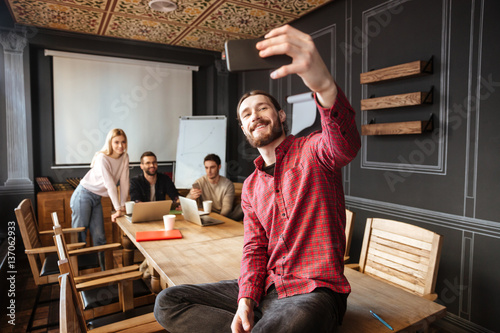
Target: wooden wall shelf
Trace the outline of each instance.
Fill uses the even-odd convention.
[[[416,77],[428,74],[432,74],[433,69],[432,67],[433,57],[428,61],[416,61],[380,69],[367,72],[360,74],[360,84],[366,84],[375,83],[399,79],[407,78]]]
[[[408,93],[397,95],[386,96],[382,97],[365,99],[361,100],[361,110],[364,111],[382,109],[399,107],[420,105],[426,103],[432,103],[432,89],[431,92],[418,92]]]
[[[372,124],[362,125],[362,135],[392,135],[415,134],[421,134],[426,131],[432,131],[432,120],[427,121],[418,121],[398,122],[388,123]]]

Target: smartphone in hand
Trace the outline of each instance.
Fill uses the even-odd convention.
[[[232,72],[237,71],[242,71],[265,70],[276,69],[284,65],[290,64],[292,62],[292,58],[286,55],[278,55],[262,58],[259,55],[259,51],[256,47],[256,43],[265,39],[261,38],[256,39],[250,39],[228,40],[225,43],[226,62],[228,70]]]

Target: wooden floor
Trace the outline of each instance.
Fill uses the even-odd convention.
[[[5,311],[11,299],[8,295],[9,286],[5,269],[1,269],[0,276],[1,285],[0,308],[2,309],[0,319],[0,332],[4,333],[15,332],[26,332],[30,316],[34,305],[37,292],[37,287],[33,279],[27,258],[23,253],[16,253],[16,264],[17,272],[15,276],[16,285],[15,290],[15,325],[9,324],[10,319]],[[48,323],[53,323],[58,322],[59,301],[58,300],[45,304],[40,304],[37,308],[36,315],[33,322],[33,327],[44,325]],[[51,298],[58,299],[60,290],[58,283],[48,287],[44,287],[41,295],[40,300],[47,300]],[[58,324],[56,326],[44,329],[32,330],[32,332],[41,333],[41,332],[58,333],[59,331]],[[122,267],[121,251],[115,251],[114,255],[115,267]]]

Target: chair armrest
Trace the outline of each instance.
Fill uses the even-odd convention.
[[[41,254],[52,253],[56,253],[57,251],[56,247],[54,246],[51,246],[47,247],[43,247],[31,249],[26,249],[25,252],[28,255]]]
[[[52,230],[45,230],[39,231],[39,234],[42,235],[53,235],[54,233],[55,232],[51,229]]]
[[[57,252],[57,248],[54,246],[49,246],[47,247],[43,247],[31,249],[26,249],[25,252],[28,255],[40,254],[55,253]],[[87,243],[82,243],[68,244],[68,248],[79,248],[83,247]]]
[[[139,265],[134,264],[136,265],[132,265],[118,268],[114,269],[96,272],[74,277],[74,279],[77,284],[92,280],[98,279],[113,275],[126,273],[136,271],[138,271],[139,267]]]
[[[164,328],[157,322],[154,316],[153,311],[144,315],[135,317],[117,322],[112,323],[105,326],[101,326],[91,330],[97,333],[120,332],[125,331],[156,332],[166,332]]]
[[[351,264],[346,264],[345,266],[354,270],[360,271],[360,267],[359,263],[353,263]]]
[[[432,294],[428,294],[422,295],[422,297],[429,300],[434,301],[436,300],[438,296],[437,293],[430,293]]]
[[[113,284],[140,279],[142,278],[143,273],[139,271],[130,272],[106,277],[85,282],[77,284],[76,287],[77,291],[83,291]]]
[[[62,230],[64,234],[76,233],[80,232],[85,231],[86,228],[84,227],[78,227],[76,228],[63,228]]]
[[[113,250],[121,248],[121,244],[119,243],[110,243],[112,244],[98,245],[100,246],[87,247],[75,250],[69,251],[70,256],[100,252],[109,250]]]
[[[79,243],[75,243],[67,244],[68,251],[69,250],[73,250],[85,247],[86,243],[85,242],[81,242]]]
[[[85,231],[85,227],[78,227],[76,228],[66,228],[62,229],[62,232],[65,234],[77,233],[80,232]],[[51,230],[42,230],[44,231],[39,231],[39,234],[42,235],[53,235],[55,231]]]

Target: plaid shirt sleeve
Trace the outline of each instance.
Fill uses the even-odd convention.
[[[356,156],[361,144],[360,138],[355,121],[355,113],[345,96],[342,90],[338,87],[338,94],[334,105],[328,109],[322,107],[318,101],[315,93],[315,100],[322,117],[322,127],[321,146],[323,149],[318,150],[319,160],[324,161],[332,171],[336,168],[340,168],[346,165]]]

